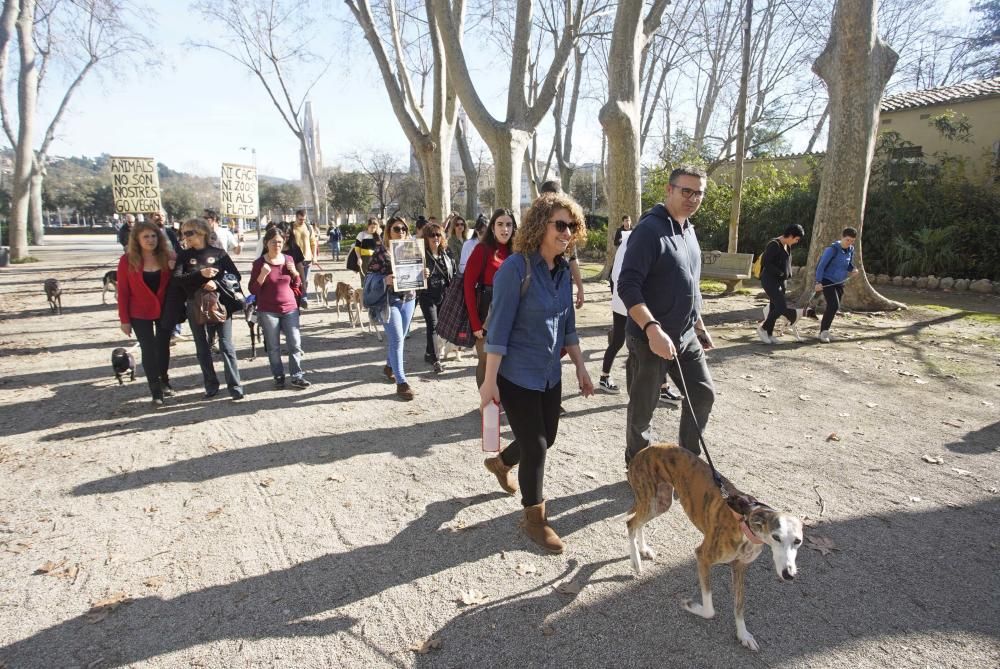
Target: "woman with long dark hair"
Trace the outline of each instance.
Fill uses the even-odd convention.
[[[281,252],[286,239],[281,228],[273,227],[264,236],[264,251],[253,263],[248,287],[251,294],[256,296],[258,321],[262,327],[271,371],[276,388],[285,387],[285,375],[280,353],[280,336],[283,331],[288,349],[291,386],[302,390],[312,384],[305,379],[301,364],[303,353],[301,345],[300,314],[296,292],[301,286],[301,279],[292,258]]]
[[[172,328],[162,328],[160,322],[172,272],[169,243],[156,224],[149,222],[139,222],[132,226],[125,252],[120,258],[117,270],[118,290],[118,309],[122,332],[128,336],[134,334],[140,345],[142,363],[154,406],[162,405],[165,396],[173,395],[167,379],[167,371],[169,364],[169,342]]]
[[[493,280],[502,263],[513,251],[513,240],[517,227],[514,215],[509,209],[499,208],[493,212],[482,240],[476,245],[468,259],[463,276],[465,300],[471,329],[475,338],[475,346],[479,360],[476,372],[477,387],[481,387],[485,373],[486,357],[484,347],[486,334],[484,325],[492,298]]]

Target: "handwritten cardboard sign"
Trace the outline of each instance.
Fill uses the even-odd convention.
[[[223,163],[222,168],[220,185],[221,201],[221,215],[244,218],[258,218],[258,184],[256,167],[251,166]]]
[[[161,207],[161,195],[155,158],[147,157],[110,157],[110,166],[112,178],[113,196],[116,212],[120,214],[133,213],[147,213],[159,211]]]

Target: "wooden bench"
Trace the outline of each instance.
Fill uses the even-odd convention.
[[[743,280],[752,278],[751,272],[754,259],[754,254],[738,253],[725,253],[718,251],[704,251],[702,257],[701,279],[709,278],[721,280],[726,285],[726,293],[733,292],[739,283]]]

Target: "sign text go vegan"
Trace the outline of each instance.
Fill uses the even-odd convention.
[[[221,214],[225,216],[248,218],[256,218],[258,214],[258,187],[257,172],[255,167],[236,164],[222,163],[220,187],[221,199]]]
[[[161,196],[155,159],[147,157],[110,157],[110,165],[115,209],[118,214],[135,213],[148,213],[160,211],[161,206]]]

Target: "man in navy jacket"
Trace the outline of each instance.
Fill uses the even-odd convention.
[[[701,250],[690,219],[698,209],[704,196],[707,181],[705,172],[697,167],[681,166],[671,172],[664,202],[644,213],[629,238],[619,278],[618,292],[630,315],[625,334],[629,352],[627,364],[628,407],[626,465],[638,451],[653,442],[650,429],[651,419],[659,398],[660,387],[667,373],[688,399],[682,405],[679,445],[699,454],[698,425],[704,428],[714,402],[714,387],[703,351],[712,349],[713,344],[701,318],[702,300],[699,284],[701,271]],[[694,417],[688,402],[694,407]]]

